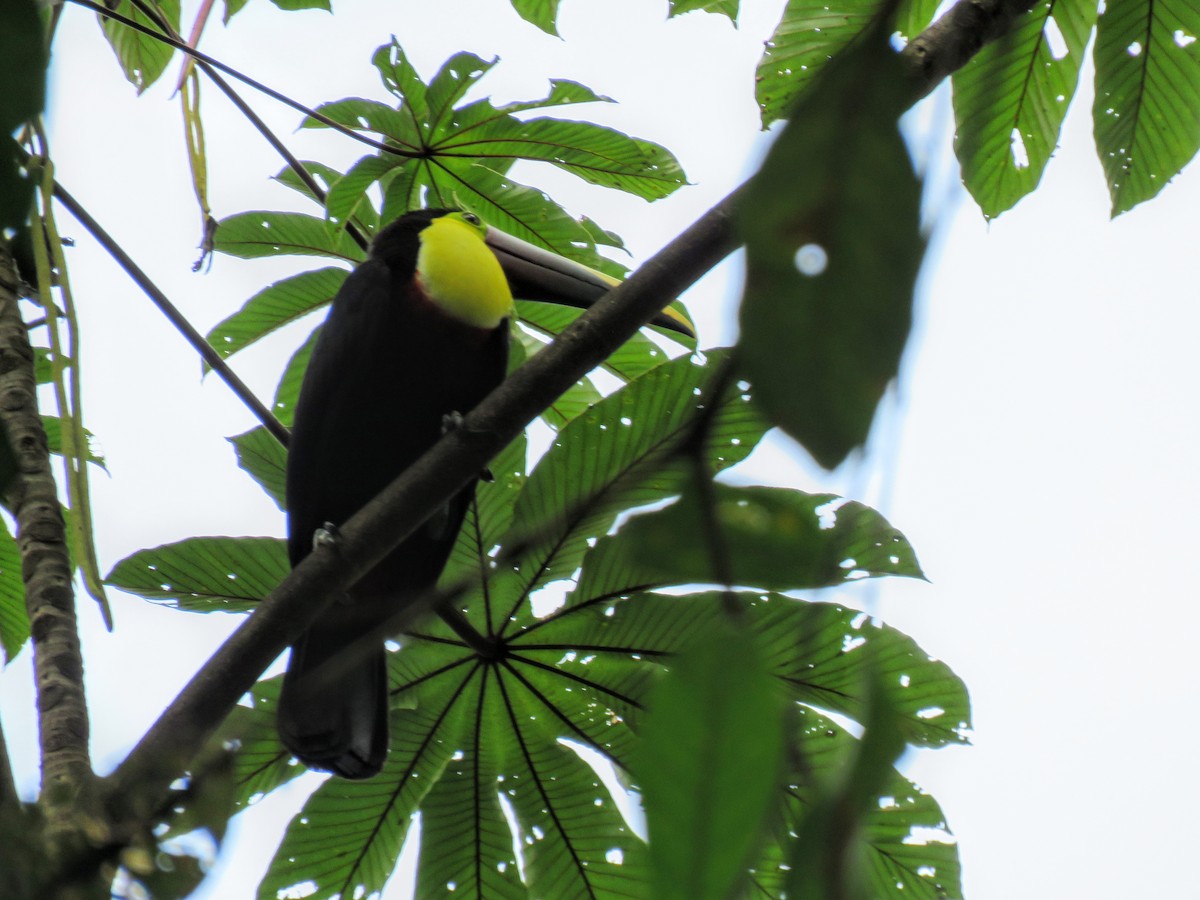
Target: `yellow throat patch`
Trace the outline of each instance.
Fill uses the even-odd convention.
[[[495,256],[485,242],[486,227],[470,214],[450,213],[435,219],[419,233],[420,245],[417,260],[417,274],[428,297],[446,313],[467,324],[481,328],[492,329],[513,312],[513,299],[506,277]]]

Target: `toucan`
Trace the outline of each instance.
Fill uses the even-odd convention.
[[[403,215],[377,233],[366,258],[342,283],[313,350],[294,412],[286,476],[289,558],[294,567],[311,552],[315,536],[328,536],[434,444],[450,424],[477,404],[505,378],[514,296],[586,308],[616,283],[614,279],[485,225],[474,213],[451,209],[421,209]],[[384,628],[406,600],[430,590],[439,578],[473,494],[473,482],[332,604],[292,646],[276,715],[282,744],[306,766],[352,779],[370,778],[381,770],[388,748],[388,692]],[[665,313],[651,323],[691,335],[683,318]]]

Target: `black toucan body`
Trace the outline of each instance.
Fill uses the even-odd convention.
[[[288,550],[293,567],[310,552],[315,533],[325,525],[345,522],[441,437],[446,415],[469,412],[505,376],[513,295],[585,307],[607,291],[613,282],[598,273],[482,225],[474,215],[453,210],[419,210],[404,215],[377,234],[367,259],[344,280],[313,351],[296,407],[287,468]],[[283,744],[306,765],[350,778],[368,778],[380,771],[387,753],[388,683],[382,626],[412,597],[433,588],[451,550],[475,486],[471,485],[452,499],[444,512],[431,518],[334,603],[293,646],[279,701],[278,726]],[[688,332],[679,321],[664,316],[654,323]]]

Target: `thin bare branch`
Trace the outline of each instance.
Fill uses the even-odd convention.
[[[106,18],[110,19],[185,53],[194,58],[197,62],[206,64],[323,124],[357,141],[389,154],[407,157],[417,157],[422,154],[417,148],[406,148],[372,139],[298,102],[227,65],[191,47],[178,36],[172,37],[152,29],[90,0],[64,0],[79,6],[89,9]],[[153,19],[155,12],[134,0],[135,4]]]
[[[54,195],[93,236],[160,310],[211,368],[221,377],[239,399],[249,408],[272,435],[286,447],[289,439],[289,432],[233,371],[226,362],[108,233],[91,216],[62,185],[56,182],[54,186]]]

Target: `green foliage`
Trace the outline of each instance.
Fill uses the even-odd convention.
[[[118,563],[106,577],[106,583],[130,593],[192,612],[248,612],[287,574],[289,567],[283,541],[273,538],[195,537],[175,543],[137,552]]]
[[[365,252],[344,232],[331,233],[320,219],[299,213],[256,211],[230,216],[220,222],[214,243],[214,249],[238,258],[251,259],[282,255],[329,257],[355,263],[365,258]],[[264,310],[257,308],[248,317],[261,322]],[[238,328],[245,327],[240,319],[235,323]],[[228,328],[235,327],[227,321],[221,324]],[[268,329],[284,324],[286,318]]]
[[[212,329],[206,337],[209,343],[224,357],[228,357],[278,329],[328,304],[339,289],[346,276],[346,270],[330,267],[301,273],[278,281],[251,297],[239,311],[228,317]]]
[[[713,351],[706,363],[685,357],[651,369],[567,424],[527,480],[523,441],[511,446],[491,465],[493,480],[481,483],[443,579],[445,587],[463,586],[459,602],[470,624],[495,643],[497,655],[482,658],[437,620],[415,626],[392,655],[393,749],[385,772],[369,782],[325,781],[290,826],[259,896],[311,881],[318,897],[378,890],[390,874],[413,812],[421,810],[423,834],[418,895],[437,896],[451,883],[468,896],[603,896],[637,893],[650,876],[646,851],[577,747],[603,755],[640,778],[634,759],[650,696],[664,662],[692,693],[699,689],[688,669],[670,665],[703,634],[724,633],[734,655],[716,669],[692,649],[701,683],[744,663],[751,696],[726,705],[739,734],[761,736],[781,698],[860,719],[868,708],[862,675],[869,660],[884,683],[905,741],[931,746],[960,741],[969,716],[965,691],[949,669],[925,655],[910,639],[839,605],[799,602],[780,595],[740,595],[748,632],[729,638],[719,592],[671,596],[650,591],[668,583],[613,554],[640,526],[638,517],[606,538],[620,512],[669,497],[688,485],[694,466],[686,452],[703,408],[719,404],[707,421],[706,464],[717,471],[746,458],[765,429],[744,390],[733,384],[715,398],[726,353]],[[281,542],[261,538],[195,539],[136,554],[116,567],[109,580],[144,596],[196,611],[248,609],[287,569]],[[236,740],[235,797],[241,807],[296,775],[273,730],[277,678],[256,687],[250,705],[237,708],[220,740]],[[911,554],[892,528],[867,509],[845,504],[836,527],[801,531],[817,559],[859,552],[858,566],[869,575],[898,570],[896,561],[870,555],[882,538]],[[685,819],[715,840],[720,823],[732,821],[727,802],[748,800],[744,771],[725,771],[726,789],[690,799],[707,806],[702,820]],[[712,861],[712,872],[733,879],[756,854],[787,853],[774,830],[755,830],[746,841]],[[831,500],[747,491],[769,513],[814,515]],[[921,871],[943,860],[902,845],[903,832],[873,833],[880,855],[910,856]],[[799,568],[790,582],[771,563],[745,566],[745,583],[800,587],[812,582]],[[755,803],[743,807],[747,823],[783,778],[759,778]],[[535,612],[576,571],[573,587],[556,610]],[[667,721],[650,752],[670,753],[674,727]],[[737,650],[742,640],[757,648],[758,665]],[[514,857],[510,821],[516,823],[521,859]],[[713,727],[702,718],[687,722],[688,729]]]
[[[672,335],[637,334],[603,364],[624,386],[603,397],[604,379],[582,379],[542,415],[555,434],[551,448],[530,469],[524,437],[499,454],[480,483],[440,583],[487,650],[434,619],[412,625],[389,653],[392,747],[384,773],[368,781],[325,780],[288,827],[258,895],[304,890],[317,897],[369,895],[384,888],[416,813],[422,825],[417,896],[532,897],[725,897],[730,895],[961,898],[958,856],[939,806],[892,767],[902,747],[962,744],[971,719],[965,686],[909,637],[853,609],[791,595],[870,576],[924,577],[910,543],[875,510],[831,495],[696,481],[744,461],[771,424],[779,424],[830,468],[862,444],[908,337],[913,287],[924,246],[918,223],[919,186],[896,124],[913,91],[885,39],[884,14],[903,40],[932,20],[934,0],[790,1],[757,71],[763,123],[789,118],[742,204],[749,274],[738,350],[670,358],[697,345]],[[319,161],[304,162],[320,191],[287,168],[277,180],[321,206],[319,215],[255,210],[224,219],[214,248],[237,257],[316,256],[352,265],[364,259],[363,240],[415,205],[460,205],[513,234],[621,277],[626,269],[598,252],[622,239],[508,175],[518,160],[555,166],[591,184],[655,201],[685,184],[682,168],[664,147],[593,123],[540,113],[609,99],[574,81],[553,80],[544,98],[500,104],[469,97],[497,62],[458,52],[425,82],[394,39],[373,54],[388,100],[350,97],[324,104],[301,127],[352,130],[375,148],[342,171]],[[1049,0],[1024,17],[1008,40],[993,45],[956,79],[957,148],[969,188],[990,217],[1035,188],[1056,141],[1083,57],[1093,14],[1077,0]],[[1134,0],[1099,19],[1097,135],[1118,212],[1154,194],[1196,151],[1196,13],[1181,2]],[[250,612],[289,572],[284,542],[268,537],[198,537],[136,553],[116,565],[107,580],[125,591],[191,612]],[[170,836],[203,826],[219,840],[231,809],[244,809],[302,772],[280,745],[273,725],[280,679],[263,679],[233,712],[213,745],[211,777],[174,807]],[[333,266],[295,274],[262,289],[208,334],[225,358],[321,308],[336,294],[346,270]],[[230,438],[240,466],[283,508],[286,453],[263,427]],[[537,352],[581,312],[518,299],[511,365]],[[0,643],[10,659],[27,637],[14,541],[0,532]],[[106,24],[115,52],[139,93],[160,76],[172,52],[145,36]],[[273,411],[288,425],[319,327],[291,354],[276,388]],[[651,846],[629,824],[606,775],[613,770],[644,793]],[[168,881],[141,879],[150,891],[181,894],[200,876],[194,859],[182,857]],[[558,0],[512,0],[521,17],[554,35]],[[737,20],[738,0],[671,0],[670,16],[701,10]],[[281,9],[329,8],[325,0],[273,0]],[[177,28],[178,0],[158,4]],[[728,383],[731,357],[749,382]],[[831,717],[865,726],[858,740]],[[703,590],[728,579],[740,592]],[[228,21],[246,2],[225,0]]]
[[[625,553],[624,562],[664,583],[721,582],[703,537],[705,519],[713,518],[726,555],[732,584],[752,584],[773,590],[828,587],[865,577],[896,576],[923,577],[911,545],[880,514],[864,505],[832,495],[763,487],[732,487],[716,483],[712,509],[691,485],[680,500],[661,511],[635,517],[622,531],[623,541],[611,551]]]
[[[44,103],[47,56],[42,27],[34,0],[11,0],[0,7],[0,89],[0,230],[17,227],[26,221],[32,196],[32,186],[21,163],[17,145],[8,137],[24,123],[40,113]]]
[[[743,893],[749,867],[764,839],[780,794],[784,756],[784,711],[781,696],[753,639],[745,630],[722,620],[677,658],[649,697],[649,715],[633,762],[646,805],[652,867],[652,896],[661,900],[718,900]]]
[[[233,444],[239,467],[248,473],[276,503],[282,511],[285,506],[286,451],[264,426],[259,426],[239,435],[227,439]]]
[[[104,16],[97,17],[126,77],[140,94],[157,81],[168,65],[174,53],[174,49],[151,36]],[[154,0],[149,4],[158,14],[152,19],[130,0],[120,0],[113,11],[159,34],[166,34],[161,23],[163,19],[176,34],[180,28],[180,0]]]
[[[913,291],[925,244],[919,229],[920,188],[896,123],[907,104],[909,86],[894,53],[883,43],[882,28],[878,28],[822,70],[793,108],[793,119],[776,140],[746,194],[741,224],[747,250],[747,279],[741,314],[740,364],[755,387],[757,398],[774,422],[803,444],[820,464],[832,469],[866,440],[878,401],[897,371],[910,326]]]
[[[560,0],[512,0],[513,7],[523,19],[535,25],[546,33],[557,36],[556,20]]]
[[[1195,113],[1200,104],[1200,8],[1187,0],[1136,0],[1108,5],[1098,24],[1095,48],[1096,83],[1093,115],[1097,148],[1108,182],[1114,216],[1156,195],[1200,149],[1200,120]]]
[[[669,0],[669,16],[674,17],[692,11],[700,10],[728,17],[732,23],[736,23],[739,10],[739,0]]]
[[[778,895],[787,882],[797,881],[805,867],[797,857],[809,848],[799,837],[807,822],[811,833],[825,830],[822,825],[838,809],[854,820],[848,836],[843,829],[839,837],[841,851],[860,874],[871,899],[892,896],[922,900],[944,900],[963,896],[957,847],[938,802],[890,766],[881,781],[875,773],[862,783],[875,789],[858,792],[871,800],[865,810],[852,794],[860,771],[855,766],[861,744],[834,721],[810,708],[798,708],[792,738],[797,757],[806,764],[790,772],[785,799],[784,823],[790,839],[779,847],[769,847],[755,873],[755,884],[771,895]],[[867,768],[882,766],[877,758]]]
[[[1086,45],[1096,14],[1095,4],[1086,0],[1057,0],[1032,7],[1007,37],[984,48],[971,62],[953,76],[956,129],[955,151],[963,167],[963,177],[985,216],[991,218],[1005,211],[1037,186],[1057,143],[1063,119],[1075,91]]]
[[[463,103],[466,94],[496,63],[465,52],[451,57],[426,85],[396,42],[378,48],[373,61],[397,106],[371,100],[350,98],[322,105],[317,111],[346,127],[381,136],[390,150],[362,158],[331,187],[327,207],[331,223],[348,220],[370,186],[378,181],[385,191],[384,222],[418,205],[423,195],[428,205],[470,207],[491,224],[524,239],[588,262],[593,254],[595,236],[542,193],[511,181],[506,174],[516,159],[545,162],[565,170],[593,184],[619,189],[651,200],[667,196],[686,181],[674,157],[662,147],[592,123],[545,117],[518,119],[515,113],[608,100],[578,83],[554,79],[547,97],[496,106],[486,99]],[[308,119],[305,127],[325,127],[319,120]]]
[[[822,0],[789,0],[779,24],[767,43],[756,73],[755,91],[764,128],[780,118],[801,116],[790,112],[791,107],[827,63],[849,46],[888,4],[888,0],[844,0],[840,3],[827,3]]]
[[[21,573],[21,557],[17,545],[6,524],[0,519],[0,648],[3,652],[5,662],[12,661],[30,637],[30,624],[26,610],[24,584]]]

